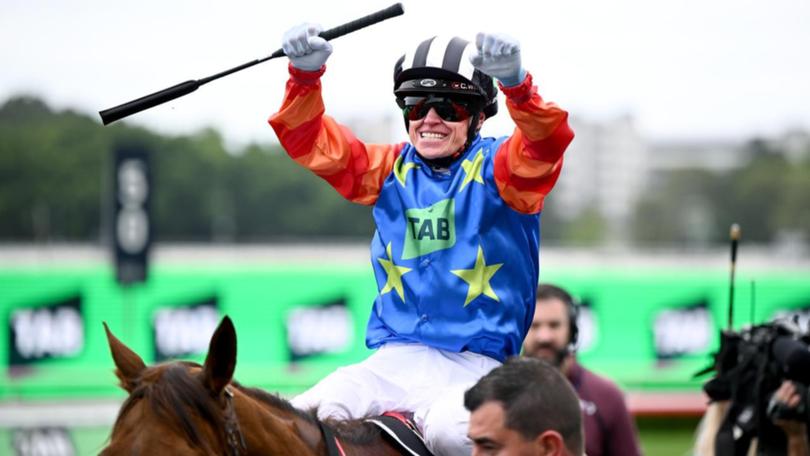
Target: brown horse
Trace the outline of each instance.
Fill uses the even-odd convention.
[[[287,401],[258,389],[244,387],[231,380],[236,364],[236,335],[231,319],[225,317],[212,336],[204,365],[188,362],[171,362],[148,367],[139,356],[120,341],[104,325],[120,385],[130,394],[122,406],[112,430],[109,445],[101,452],[102,456],[125,455],[227,455],[231,456],[268,455],[326,455],[332,452],[348,455],[397,455],[401,454],[375,425],[361,421],[321,422],[312,414],[295,409]]]

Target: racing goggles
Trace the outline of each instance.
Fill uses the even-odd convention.
[[[468,102],[446,97],[428,96],[430,97],[407,97],[398,100],[404,116],[409,121],[414,121],[423,119],[432,108],[441,119],[450,122],[457,122],[467,120],[472,116],[475,106]]]

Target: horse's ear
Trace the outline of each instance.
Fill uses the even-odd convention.
[[[235,329],[231,320],[228,316],[225,316],[215,331],[211,339],[207,356],[204,363],[203,372],[203,379],[204,385],[213,395],[218,395],[231,380],[235,369],[237,348],[236,335]]]
[[[133,351],[116,338],[109,329],[106,322],[103,323],[111,353],[116,367],[116,374],[120,381],[122,388],[131,393],[135,389],[137,379],[146,367],[142,359]]]

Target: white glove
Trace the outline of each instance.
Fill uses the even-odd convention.
[[[498,80],[505,86],[513,86],[522,82],[526,75],[521,65],[520,44],[516,39],[504,34],[477,33],[476,38],[476,51],[470,55],[470,62],[478,70]]]
[[[322,31],[321,25],[304,23],[296,26],[284,33],[282,40],[282,48],[294,67],[306,71],[317,71],[323,66],[331,54],[333,49],[331,44],[317,35]]]

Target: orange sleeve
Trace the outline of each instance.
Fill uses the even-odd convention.
[[[496,154],[494,164],[495,179],[500,195],[509,206],[522,213],[536,213],[542,210],[545,197],[556,183],[562,167],[563,153],[575,135],[567,123],[568,113],[553,103],[545,102],[537,92],[537,88],[533,85],[531,75],[527,74],[523,82],[517,86],[500,88],[506,96],[508,110],[517,127],[512,136],[501,145]]]
[[[393,168],[393,163],[405,144],[389,145],[367,145],[356,138],[350,130],[324,114],[320,78],[326,67],[314,72],[306,72],[289,65],[290,77],[286,85],[285,96],[280,110],[269,118],[269,123],[275,131],[284,149],[296,162],[325,180],[349,201],[370,206],[376,202],[384,181]]]

